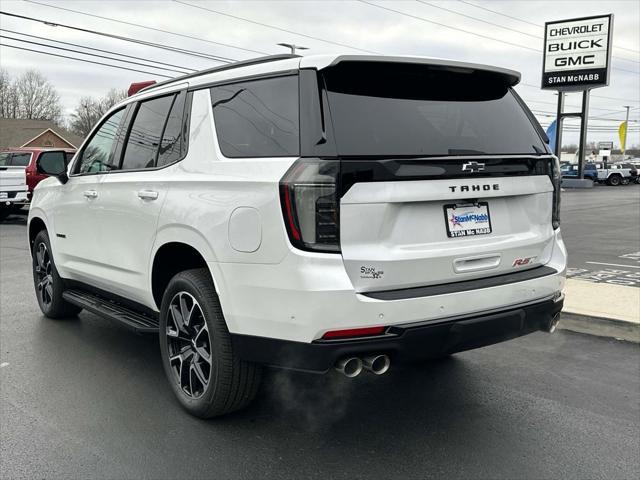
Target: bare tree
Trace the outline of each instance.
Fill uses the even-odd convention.
[[[122,90],[111,89],[104,97],[96,98],[86,96],[80,98],[79,103],[70,117],[70,127],[73,132],[81,136],[86,136],[102,116],[114,105],[124,99],[127,95],[126,91]]]
[[[0,69],[0,117],[7,118],[15,118],[18,116],[19,106],[19,101],[17,89],[8,72],[4,69]]]
[[[40,73],[34,70],[28,70],[16,80],[15,85],[19,100],[18,112],[19,118],[34,119],[44,119],[59,122],[62,116],[62,110],[59,95],[51,83]]]

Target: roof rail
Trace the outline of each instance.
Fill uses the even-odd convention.
[[[290,54],[275,54],[256,58],[238,61],[231,63],[198,71],[181,76],[176,77],[151,85],[140,90],[140,92],[147,91],[178,81],[190,79],[198,76],[236,68],[275,61],[301,57],[300,55]]]

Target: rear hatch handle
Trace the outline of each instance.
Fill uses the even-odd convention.
[[[463,273],[474,272],[493,269],[499,267],[501,259],[501,254],[486,254],[482,255],[454,259],[453,264],[453,268],[456,273]]]

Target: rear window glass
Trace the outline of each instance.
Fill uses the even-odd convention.
[[[345,62],[324,71],[337,148],[339,155],[394,156],[466,155],[477,154],[537,154],[546,152],[545,146],[531,121],[502,77],[498,74],[467,69],[450,69],[421,65],[362,62]]]
[[[299,155],[298,76],[285,76],[275,78],[263,79],[215,87],[211,88],[212,104],[218,139],[222,153],[227,157],[278,157]]]
[[[28,166],[31,159],[31,153],[13,153],[11,161],[11,165],[16,166],[24,166],[24,167]]]

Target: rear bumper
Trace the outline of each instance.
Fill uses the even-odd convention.
[[[27,190],[21,191],[10,191],[0,190],[0,194],[3,193],[6,195],[0,195],[0,208],[3,207],[25,205],[29,202],[29,196]]]
[[[316,341],[309,343],[246,335],[232,334],[233,349],[243,360],[283,368],[321,373],[328,371],[341,357],[364,355],[368,353],[387,353],[395,361],[412,361],[431,358],[502,342],[537,331],[547,329],[556,315],[562,310],[563,299],[555,300],[549,299],[507,309],[420,323],[391,326],[383,336],[344,341]]]

